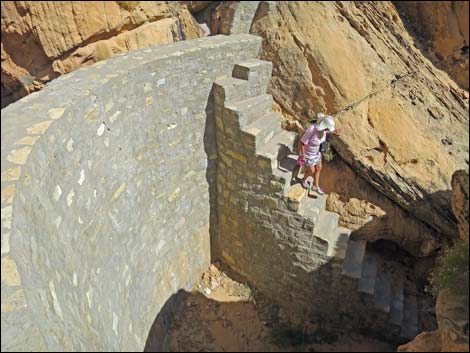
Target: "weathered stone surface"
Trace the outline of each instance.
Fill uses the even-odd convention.
[[[469,3],[465,1],[394,1],[394,2],[406,24],[411,28],[420,43],[424,54],[439,67],[446,71],[462,88],[469,89]]]
[[[398,352],[441,352],[441,338],[440,334],[438,330],[431,332],[424,332],[420,334],[412,341],[406,344],[399,346],[397,349]]]
[[[256,58],[262,39],[248,35],[227,36],[216,36],[142,49],[104,61],[51,81],[44,90],[32,94],[2,110],[1,128],[2,224],[2,351],[46,350],[55,351],[142,351],[153,322],[166,301],[180,289],[189,290],[209,264],[209,225],[215,206],[215,163],[208,158],[215,153],[215,125],[210,96],[215,79],[230,75],[235,63]],[[17,145],[18,140],[32,145]]]
[[[260,1],[222,1],[220,2],[213,2],[213,5],[207,8],[196,15],[198,22],[202,23],[206,23],[210,30],[211,34],[224,34],[249,33],[252,22],[259,5]]]
[[[328,194],[327,209],[340,214],[340,225],[353,231],[352,238],[366,240],[373,242],[383,238],[394,242],[411,254],[420,257],[427,256],[443,245],[438,233],[424,222],[416,218],[380,192],[366,181],[337,155],[331,162],[324,162],[320,180],[320,184]]]
[[[158,44],[164,44],[186,39],[197,38],[203,35],[202,30],[192,17],[188,10],[179,6],[177,2],[141,1],[135,9],[129,11],[119,5],[116,1],[36,2],[10,2],[2,2],[1,41],[1,50],[2,70],[1,74],[2,92],[2,107],[19,98],[44,87],[45,83],[62,74],[70,72],[82,66],[86,66],[121,53]]]
[[[212,4],[215,1],[178,1],[182,4],[187,6],[188,10],[192,13],[200,11]]]
[[[468,298],[453,295],[448,291],[444,290],[439,293],[436,303],[436,311],[439,328],[441,336],[442,352],[469,352],[469,307]]]
[[[460,238],[468,243],[469,241],[469,175],[468,171],[461,170],[454,173],[452,177],[452,208],[455,215],[458,221],[459,232]]]
[[[450,206],[450,179],[455,169],[468,169],[468,104],[465,93],[443,73],[432,65],[413,44],[413,39],[407,34],[393,5],[387,2],[277,2],[276,11],[258,15],[251,27],[251,33],[263,36],[262,58],[274,62],[271,92],[282,109],[298,119],[311,117],[319,111],[334,114],[354,102],[362,101],[352,109],[336,117],[337,125],[342,131],[341,137],[333,140],[334,147],[344,160],[366,180],[387,197],[421,220],[450,237],[454,237],[456,225]],[[391,82],[408,73],[412,73],[385,89]],[[452,144],[442,144],[447,136],[452,136]],[[368,99],[363,98],[376,91],[380,91]]]
[[[469,334],[468,330],[469,324],[469,308],[468,299],[463,296],[452,295],[449,291],[444,290],[439,293],[436,303],[436,310],[438,325],[438,330],[431,332],[425,332],[419,335],[412,341],[399,347],[397,351],[406,352],[469,352]]]
[[[233,92],[234,79],[221,78],[215,82],[214,99],[216,118],[218,159],[217,164],[217,216],[216,231],[211,234],[211,258],[223,260],[233,270],[287,311],[293,323],[318,317],[330,325],[353,330],[366,330],[395,341],[401,333],[398,326],[405,337],[413,337],[418,331],[417,298],[409,294],[415,292],[413,282],[404,290],[405,272],[401,265],[380,260],[380,271],[363,270],[367,242],[363,240],[354,241],[349,238],[350,230],[338,227],[339,214],[325,211],[326,197],[307,193],[299,184],[290,185],[292,169],[298,158],[291,152],[295,146],[295,134],[275,129],[281,125],[281,115],[271,113],[271,105],[257,104],[257,109],[253,109],[252,102],[263,102],[264,90],[253,89],[260,82],[265,82],[270,72],[259,68],[272,68],[258,59],[248,63],[240,63],[234,68],[232,76],[246,79],[245,85],[237,84],[238,90]],[[362,273],[367,273],[365,280],[369,285],[375,283],[371,277],[377,275],[377,286],[369,290],[370,295],[365,298],[358,290],[358,281],[362,280]],[[419,246],[430,246],[416,235],[407,245],[419,254],[428,252],[432,250]],[[272,116],[273,122],[258,124],[267,116]],[[240,161],[239,156],[244,156],[247,160]]]

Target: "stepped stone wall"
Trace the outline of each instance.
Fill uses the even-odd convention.
[[[235,64],[232,77],[216,80],[214,91],[218,154],[217,179],[217,230],[212,236],[211,246],[212,258],[221,260],[281,306],[293,320],[312,319],[316,322],[325,322],[338,326],[338,330],[349,329],[374,332],[384,338],[396,341],[413,338],[418,330],[416,288],[412,280],[406,279],[406,269],[397,263],[386,261],[369,249],[366,241],[349,239],[350,230],[338,227],[339,215],[325,210],[326,197],[308,193],[298,184],[291,185],[291,172],[296,163],[297,156],[292,153],[297,142],[295,133],[281,130],[281,114],[272,110],[272,96],[266,93],[270,79],[272,66],[269,61],[249,60]]]
[[[76,71],[51,82],[43,91],[31,95],[2,110],[1,127],[1,223],[2,231],[1,254],[1,313],[2,351],[46,350],[113,351],[142,351],[151,325],[165,302],[180,289],[189,290],[209,263],[209,243],[210,203],[215,206],[214,188],[216,167],[215,129],[209,97],[215,80],[230,75],[234,64],[257,56],[261,43],[259,38],[247,35],[209,37],[136,51]]]

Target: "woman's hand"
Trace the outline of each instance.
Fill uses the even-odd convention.
[[[341,134],[340,130],[338,129],[337,129],[333,132],[332,133],[338,136],[342,135]]]

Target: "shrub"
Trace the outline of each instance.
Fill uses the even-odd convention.
[[[116,1],[117,4],[122,8],[130,12],[134,10],[140,3],[140,1]]]
[[[303,342],[304,336],[302,328],[288,326],[288,325],[283,324],[271,330],[271,339],[273,343],[281,347],[300,346]]]
[[[434,295],[437,295],[439,291],[446,289],[455,295],[461,295],[466,296],[468,302],[469,294],[469,244],[459,241],[452,248],[445,250],[443,254],[438,261],[438,265],[431,274],[431,288]]]
[[[334,159],[335,154],[330,142],[326,142],[326,148],[325,152],[322,153],[323,158],[328,162]]]

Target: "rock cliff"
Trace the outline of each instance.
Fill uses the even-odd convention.
[[[458,221],[459,231],[460,238],[468,243],[469,241],[469,175],[468,171],[462,170],[453,174],[452,181],[452,205],[453,211]]]
[[[409,352],[468,352],[469,348],[469,309],[468,296],[454,293],[447,289],[443,289],[438,293],[436,304],[436,310],[438,325],[438,329],[431,332],[424,332],[420,334],[412,341],[398,348],[398,351]],[[460,237],[468,243],[468,236],[469,184],[469,176],[468,171],[456,171],[452,177],[452,204],[454,213],[458,220]]]
[[[45,83],[61,75],[118,54],[153,45],[173,42],[202,36],[203,32],[186,8],[180,6],[175,2],[148,1],[136,2],[99,1],[87,2],[77,1],[39,2],[8,1],[1,3],[1,64],[2,107],[30,93],[43,88]]]
[[[420,47],[427,57],[431,59],[436,65],[448,73],[460,86],[468,91],[469,87],[469,2],[465,1],[394,1],[411,32],[415,35]]]
[[[336,114],[338,127],[342,130],[342,136],[333,141],[336,151],[362,178],[399,206],[439,232],[452,238],[456,233],[456,222],[450,207],[451,174],[458,168],[468,169],[468,96],[444,73],[433,66],[414,45],[394,6],[388,2],[276,2],[276,11],[264,11],[260,8],[250,30],[264,38],[262,58],[274,63],[271,92],[287,116],[302,120],[320,111]],[[352,110],[341,111],[352,104]]]

